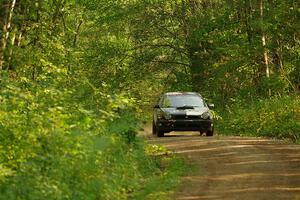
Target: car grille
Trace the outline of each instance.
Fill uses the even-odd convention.
[[[174,114],[173,119],[201,119],[201,116],[194,116],[180,115],[175,115]]]

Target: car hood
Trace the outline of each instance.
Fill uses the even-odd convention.
[[[195,116],[199,116],[208,111],[210,110],[206,107],[195,107],[191,109],[185,109],[169,108],[162,108],[162,111],[168,114],[173,115],[184,115]]]

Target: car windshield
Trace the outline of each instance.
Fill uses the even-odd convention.
[[[169,95],[165,97],[163,103],[163,107],[184,107],[205,107],[205,105],[201,97],[194,95]]]

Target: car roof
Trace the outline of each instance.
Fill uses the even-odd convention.
[[[191,95],[200,96],[200,97],[202,96],[198,93],[194,92],[169,92],[165,93],[165,95],[170,96],[174,96],[187,95]]]

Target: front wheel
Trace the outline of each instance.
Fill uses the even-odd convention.
[[[152,129],[152,134],[157,136],[158,137],[164,137],[164,132],[160,130],[161,129],[157,126],[156,125],[153,120]]]
[[[164,133],[161,129],[160,131],[159,125],[158,127],[157,125],[155,131],[157,136],[160,137],[164,137]]]
[[[206,136],[213,136],[214,132],[214,129],[210,130],[209,130],[206,132]]]
[[[156,135],[156,127],[154,121],[152,123],[152,134],[155,135]]]
[[[157,136],[160,137],[164,137],[164,132],[163,132],[159,130],[157,130]]]

